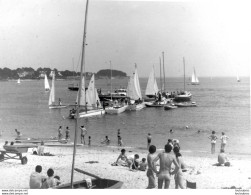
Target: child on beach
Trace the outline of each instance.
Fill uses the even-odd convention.
[[[102,141],[101,144],[105,144],[109,145],[110,144],[110,140],[107,135],[105,138],[106,139]]]
[[[147,165],[146,158],[142,158],[142,160],[139,165],[139,170],[142,171],[146,171],[147,167]]]
[[[49,168],[47,172],[47,176],[48,176],[45,182],[43,183],[42,188],[45,189],[52,188],[56,186],[57,184],[57,179],[54,178],[54,170],[51,168]]]
[[[68,125],[66,128],[66,133],[65,131],[66,135],[65,139],[68,140],[70,139],[70,131]]]
[[[91,146],[91,136],[89,136],[88,139],[88,146]]]
[[[222,135],[220,139],[221,139],[221,149],[225,150],[225,148],[228,138],[229,140],[228,135],[227,137],[223,131],[222,134]]]
[[[219,166],[223,166],[222,165],[226,166],[230,166],[230,164],[229,159],[228,159],[226,154],[223,152],[225,152],[224,149],[221,149],[219,154],[218,157],[218,163],[215,165]]]
[[[146,174],[148,178],[148,184],[147,189],[150,189],[155,188],[155,178],[153,168],[153,166],[155,166],[153,163],[153,159],[155,159],[156,155],[155,156],[156,148],[154,145],[151,145],[149,148],[149,152],[147,156],[147,161],[148,167],[147,174]]]
[[[45,181],[46,177],[42,175],[42,166],[38,165],[35,168],[35,172],[31,173],[30,178],[29,185],[31,190],[32,189],[40,189],[42,187],[42,183]]]
[[[43,156],[44,154],[44,142],[42,141],[41,140],[41,144],[42,145],[38,146],[38,151],[37,152],[39,156]]]
[[[137,154],[135,154],[133,158],[132,156],[129,157],[127,162],[128,162],[129,169],[132,170],[138,170],[139,164],[139,155]]]
[[[214,154],[215,152],[215,148],[217,137],[215,134],[215,131],[212,131],[212,134],[207,138],[211,139],[211,154]]]
[[[58,140],[61,140],[63,136],[62,131],[62,126],[59,126],[58,133]]]

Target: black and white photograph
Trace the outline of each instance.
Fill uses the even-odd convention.
[[[251,187],[251,135],[250,112],[251,94],[250,90],[251,44],[251,5],[248,1],[166,0],[0,0],[0,181],[0,188],[3,195],[24,195],[40,193],[42,189],[120,189],[123,194],[125,189],[145,189],[144,193],[150,193],[149,189],[172,189],[168,193],[187,192],[191,189],[207,190],[212,189],[235,194],[248,194]],[[84,193],[76,190],[71,193]]]

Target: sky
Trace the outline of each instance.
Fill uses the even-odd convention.
[[[164,53],[165,77],[175,77],[183,75],[183,56],[185,59],[186,75],[191,76],[194,66],[199,77],[230,76],[250,76],[251,33],[250,12],[251,4],[247,1],[139,1],[127,1],[89,0],[89,5],[87,23],[85,66],[87,71],[96,72],[102,69],[109,69],[111,64],[113,69],[124,71],[129,75],[133,74],[135,62],[137,64],[139,77],[148,77],[153,65],[157,76],[159,75],[160,59],[163,64],[163,51]],[[42,67],[56,68],[60,70],[70,70],[80,71],[80,57],[83,38],[86,0],[0,0],[0,68],[6,67],[13,69],[24,67],[31,67],[35,69]]]

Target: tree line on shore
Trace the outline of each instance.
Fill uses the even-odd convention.
[[[80,72],[70,71],[68,70],[60,71],[55,68],[54,69],[48,68],[41,68],[41,67],[36,70],[30,67],[25,67],[19,68],[12,70],[6,67],[4,68],[0,68],[0,80],[8,80],[21,78],[24,79],[39,79],[44,78],[45,73],[50,79],[51,73],[53,70],[55,73],[55,77],[58,79],[74,79],[79,78],[80,74]],[[96,78],[104,78],[119,77],[124,77],[128,76],[124,72],[117,70],[104,69],[97,72],[98,73],[86,72],[86,77],[91,77],[94,73]]]

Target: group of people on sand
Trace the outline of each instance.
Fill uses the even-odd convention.
[[[50,167],[47,171],[47,176],[43,175],[42,172],[42,167],[41,165],[37,165],[35,168],[35,171],[31,173],[29,183],[30,189],[44,189],[53,188],[59,185],[60,185],[60,177],[56,175],[55,177],[54,174],[54,170],[51,168]]]
[[[118,165],[125,166],[129,167],[130,170],[139,170],[143,171],[147,170],[146,175],[148,178],[148,184],[147,189],[151,189],[156,187],[155,177],[159,178],[158,179],[158,188],[161,189],[163,188],[168,189],[171,181],[171,176],[174,175],[175,185],[175,189],[181,188],[181,189],[185,188],[184,177],[182,173],[186,171],[186,167],[181,155],[180,151],[179,140],[172,141],[174,140],[169,139],[167,143],[164,147],[164,152],[159,152],[161,153],[156,154],[156,146],[152,145],[149,146],[148,149],[149,152],[146,158],[142,158],[140,162],[138,153],[133,156],[127,157],[126,154],[126,150],[122,149],[120,154],[115,163],[111,164],[118,166]],[[156,168],[159,164],[159,169]],[[173,151],[174,155],[171,152]]]

